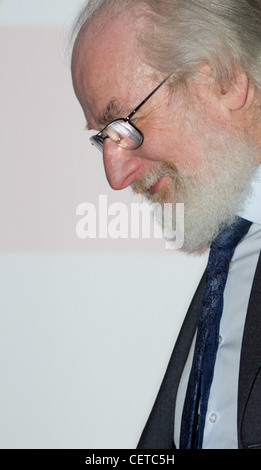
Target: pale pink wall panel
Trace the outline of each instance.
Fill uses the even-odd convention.
[[[0,251],[78,251],[82,252],[99,251],[164,251],[164,243],[160,240],[120,240],[104,239],[80,240],[76,235],[75,229],[78,219],[75,212],[78,205],[83,202],[90,202],[98,208],[99,194],[108,194],[108,204],[124,201],[127,205],[139,199],[134,199],[129,190],[118,192],[112,191],[108,186],[104,173],[101,156],[89,146],[87,133],[84,129],[85,123],[83,114],[73,92],[71,81],[69,66],[65,52],[66,44],[66,31],[58,28],[35,27],[0,27],[0,54],[1,58],[0,99],[1,104],[0,119],[0,210],[1,218]]]

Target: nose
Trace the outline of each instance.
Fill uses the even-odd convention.
[[[137,151],[129,150],[120,147],[114,142],[108,138],[109,139],[105,139],[103,150],[103,158],[106,176],[109,183],[111,187],[115,190],[121,190],[129,186],[135,181],[137,177],[137,173],[141,167],[141,159],[136,155]]]

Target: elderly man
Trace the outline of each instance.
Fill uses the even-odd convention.
[[[259,178],[261,149],[261,0],[122,0],[89,0],[75,23],[72,59],[72,74],[75,93],[84,111],[88,129],[97,130],[91,141],[102,151],[107,179],[112,188],[118,190],[131,186],[134,192],[143,194],[149,201],[162,204],[183,202],[185,211],[185,230],[183,250],[190,253],[201,253],[211,246],[208,265],[190,306],[153,408],[139,441],[138,448],[184,448],[188,449],[261,448],[261,341],[260,302],[261,264],[258,260],[261,247],[261,196]]]

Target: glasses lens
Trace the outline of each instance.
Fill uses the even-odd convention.
[[[103,134],[104,136],[108,137],[120,146],[126,149],[132,150],[136,149],[141,145],[143,141],[143,137],[141,133],[132,125],[127,121],[122,120],[118,120],[111,123],[104,129]]]
[[[99,150],[102,152],[103,150],[104,139],[101,135],[97,134],[98,135],[95,135],[90,138],[90,142]]]

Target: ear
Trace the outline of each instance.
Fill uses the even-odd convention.
[[[204,64],[197,76],[197,81],[198,87],[197,91],[199,96],[206,98],[206,93],[209,100],[213,99],[230,111],[234,111],[239,110],[244,107],[252,95],[252,89],[247,76],[243,70],[239,68],[235,68],[234,73],[234,77],[229,81],[223,81],[223,84],[215,81],[212,68],[208,64]]]
[[[249,94],[249,80],[247,76],[243,70],[239,69],[234,71],[234,76],[232,80],[224,86],[218,85],[217,92],[219,94],[219,98],[225,107],[231,111],[235,111],[239,110],[245,106],[248,100]]]

